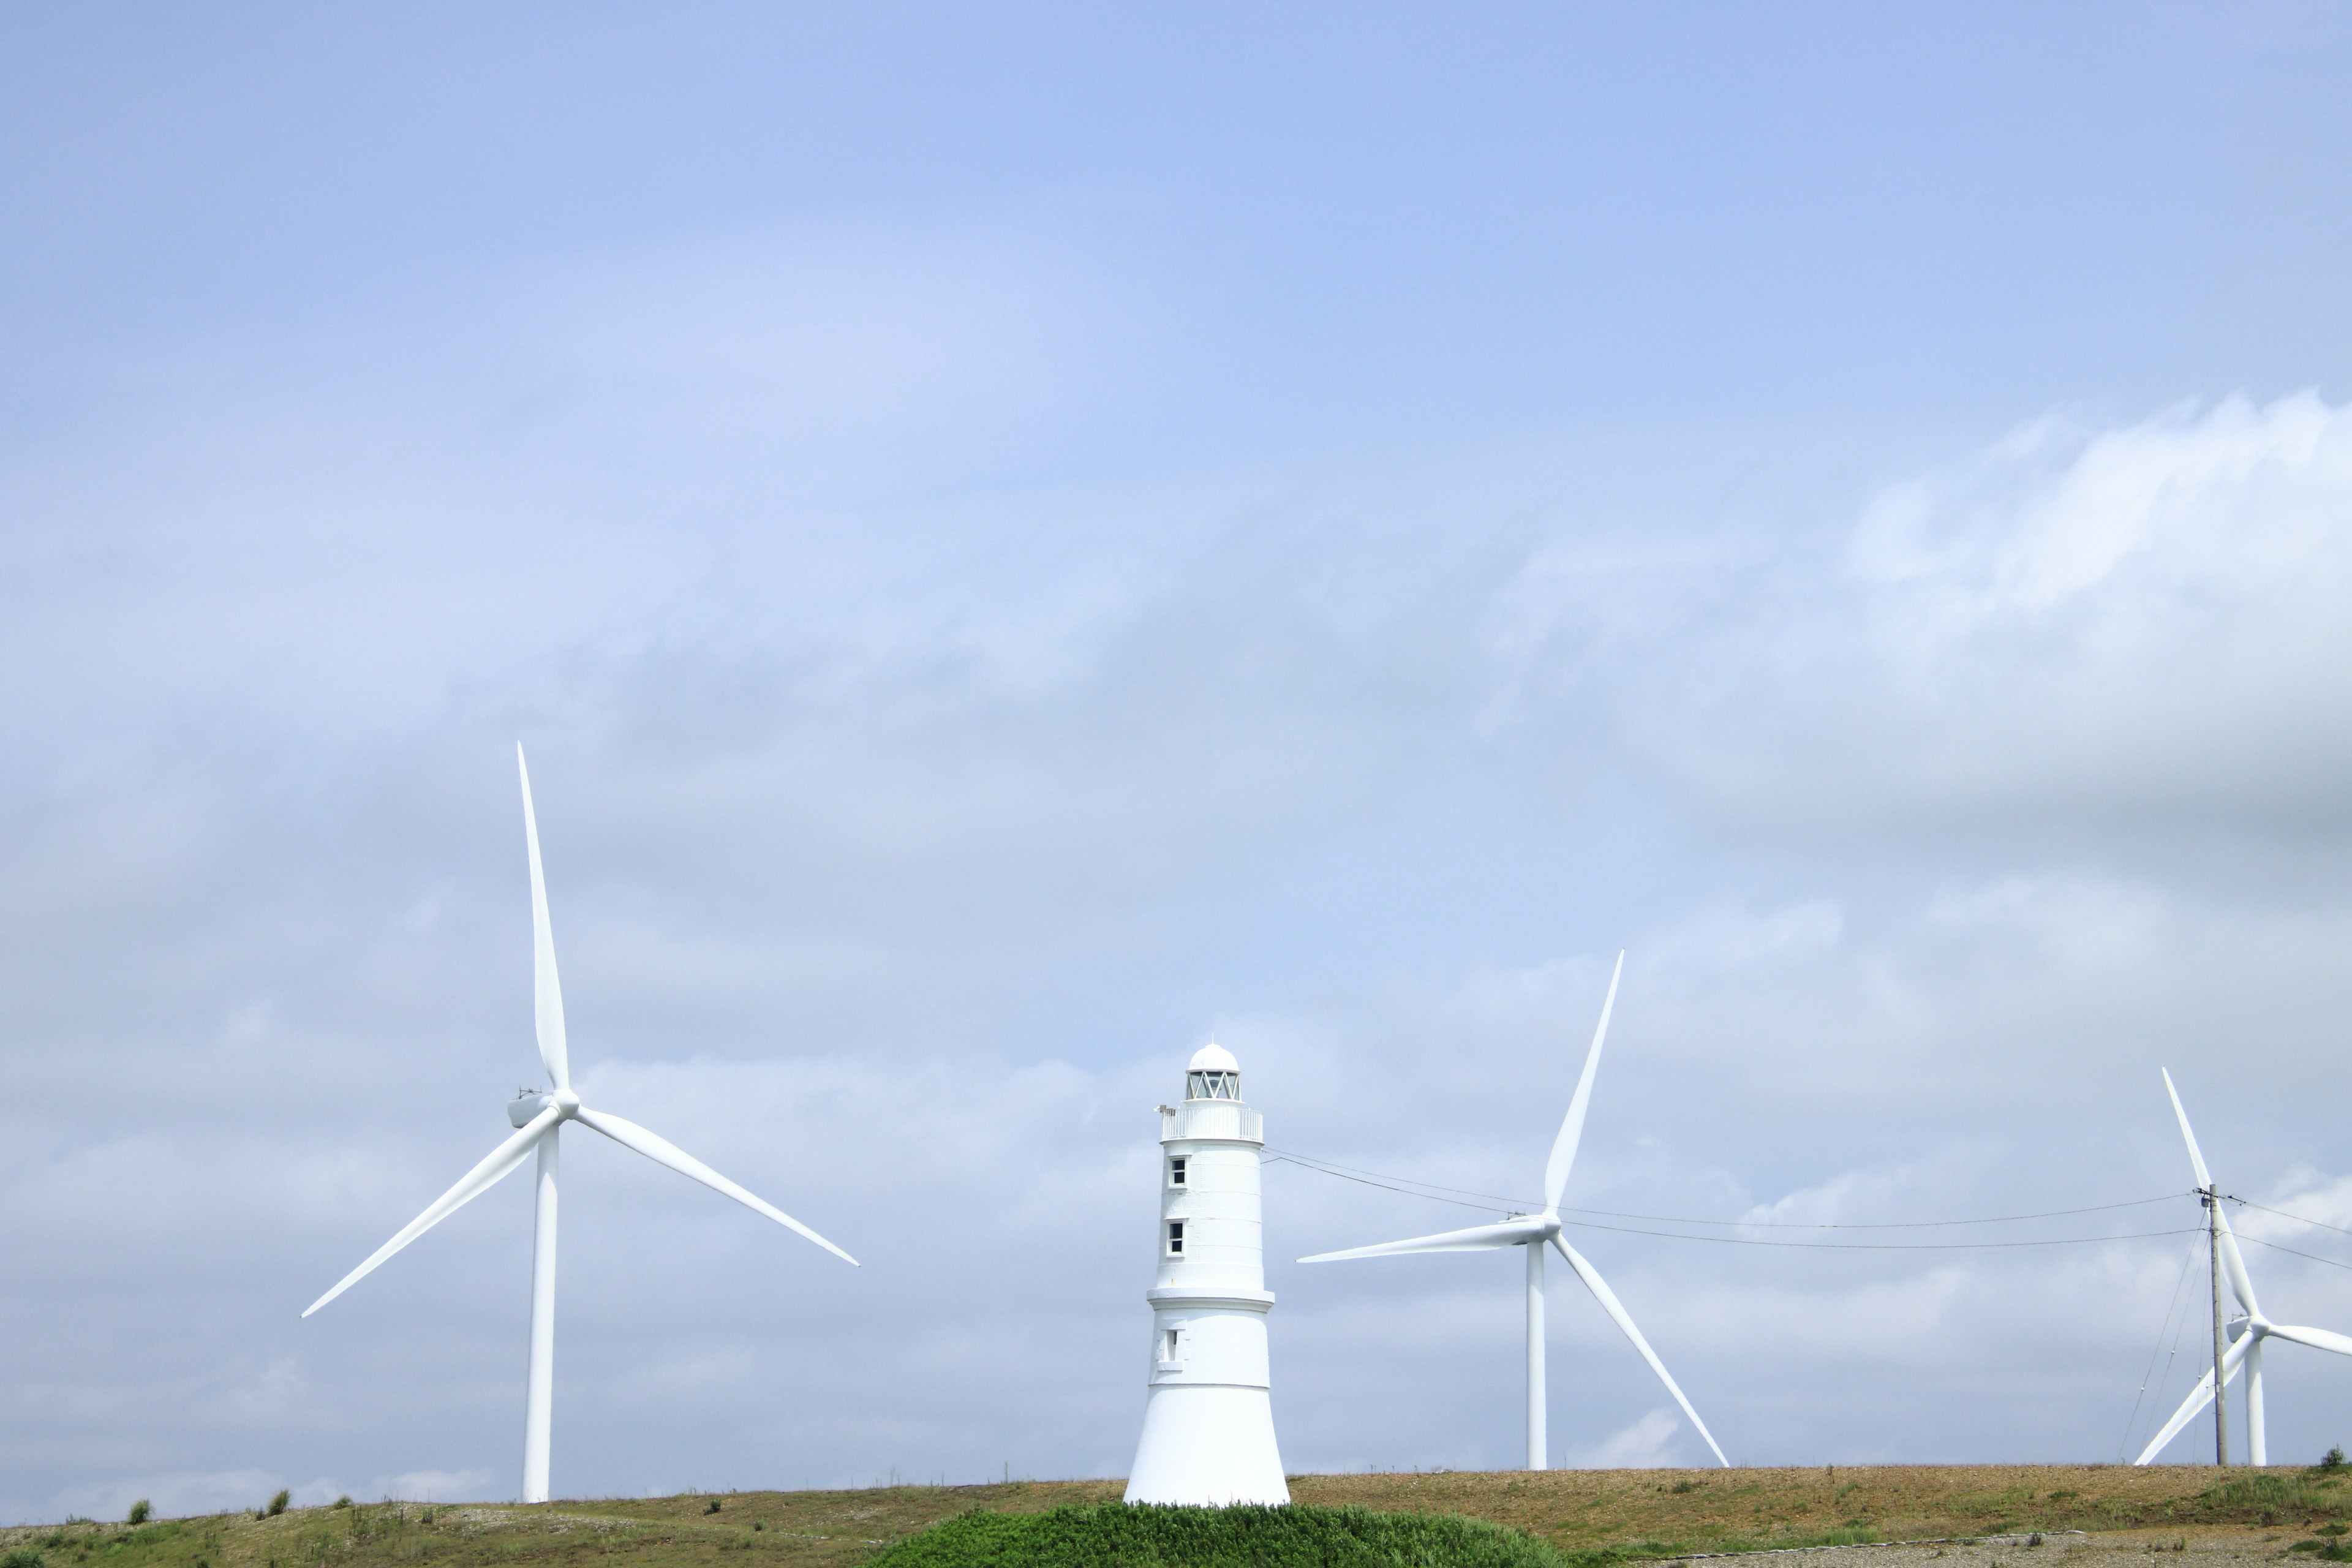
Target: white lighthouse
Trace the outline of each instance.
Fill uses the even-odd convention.
[[[1238,1064],[1230,1053],[1212,1043],[1191,1059],[1182,1104],[1160,1107],[1160,1192],[1157,1283],[1146,1293],[1154,1313],[1148,1404],[1125,1501],[1217,1506],[1290,1501],[1271,1416],[1266,1318],[1276,1297],[1264,1288],[1261,1208],[1262,1117],[1242,1101]]]

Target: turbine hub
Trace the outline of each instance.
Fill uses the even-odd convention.
[[[551,1102],[559,1109],[564,1121],[576,1118],[582,1103],[576,1093],[569,1089],[558,1089],[551,1098]]]

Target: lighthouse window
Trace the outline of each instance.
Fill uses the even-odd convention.
[[[1173,1362],[1179,1360],[1181,1330],[1170,1329],[1163,1332],[1160,1357],[1162,1361]]]
[[[1181,1256],[1184,1251],[1184,1238],[1185,1224],[1181,1221],[1172,1221],[1168,1223],[1168,1251],[1171,1256]]]
[[[1195,1070],[1188,1073],[1188,1099],[1239,1100],[1238,1072],[1223,1070]]]
[[[1171,1157],[1170,1163],[1169,1184],[1172,1187],[1184,1187],[1187,1184],[1187,1157]]]

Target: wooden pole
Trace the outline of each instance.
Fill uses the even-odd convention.
[[[2213,1352],[2213,1377],[2217,1466],[2227,1467],[2230,1463],[2228,1419],[2224,1368],[2226,1340],[2222,1288],[2222,1266],[2219,1245],[2219,1200],[2216,1193],[2209,1188],[2200,1194],[2209,1211],[2209,1244],[2210,1256]]]

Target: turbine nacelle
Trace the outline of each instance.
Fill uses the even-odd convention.
[[[560,1121],[572,1121],[580,1118],[583,1106],[577,1094],[567,1089],[551,1092],[529,1091],[508,1104],[507,1112],[510,1124],[517,1129],[522,1128],[544,1110],[551,1109],[558,1110]]]
[[[532,906],[534,1027],[541,1058],[551,1090],[525,1089],[506,1109],[515,1131],[406,1226],[308,1308],[301,1316],[312,1315],[394,1255],[535,1155],[538,1161],[530,1360],[527,1395],[523,1500],[547,1501],[552,1362],[556,1193],[561,1128],[572,1121],[719,1193],[789,1229],[855,1266],[856,1260],[824,1237],[645,1127],[583,1105],[571,1086],[566,1030],[528,772],[518,746]]]
[[[1705,1424],[1592,1264],[1566,1242],[1558,1212],[1581,1135],[1623,963],[1621,952],[1591,1047],[1567,1114],[1546,1163],[1543,1212],[1513,1214],[1497,1223],[1399,1241],[1309,1256],[1298,1261],[1307,1263],[1427,1253],[1526,1248],[1528,1322],[1528,1428],[1529,1469],[1547,1468],[1544,1339],[1544,1265],[1546,1246],[1558,1251],[1654,1373],[1723,1465],[1729,1463]]]
[[[2328,1330],[2273,1322],[2261,1310],[2236,1237],[2168,1070],[2161,1075],[2182,1135],[2199,1191],[2209,1205],[2217,1258],[2242,1311],[2223,1326],[2227,1346],[2221,1357],[2220,1382],[2224,1389],[2243,1370],[2248,1371],[2249,1458],[2257,1467],[2267,1463],[2262,1354],[2264,1342],[2273,1339],[2352,1356],[2352,1338]],[[2215,1398],[2215,1368],[2207,1367],[2200,1381],[2133,1463],[2147,1465]]]

